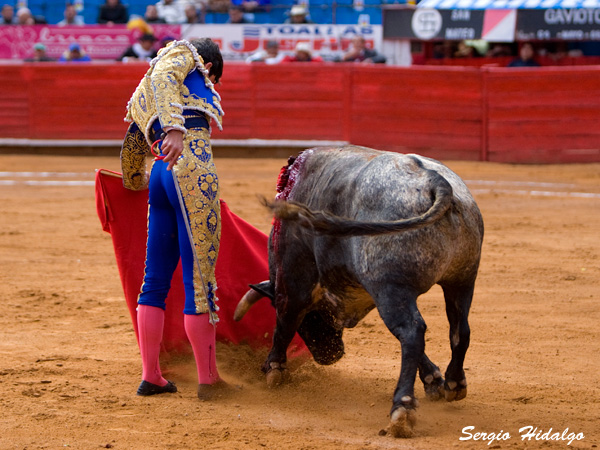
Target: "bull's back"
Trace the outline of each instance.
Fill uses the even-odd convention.
[[[315,257],[319,266],[327,273],[327,267],[351,264],[350,273],[359,279],[363,277],[392,276],[415,280],[420,290],[427,290],[431,285],[441,281],[453,281],[470,273],[475,276],[480,255],[483,227],[479,210],[466,186],[456,174],[439,162],[419,156],[379,151],[362,147],[349,146],[341,148],[312,149],[304,162],[299,182],[291,192],[289,199],[303,203],[315,210],[321,210],[356,221],[387,222],[419,216],[432,207],[436,183],[449,183],[452,187],[454,200],[450,212],[434,224],[417,229],[376,236],[361,236],[342,238],[316,237]]]

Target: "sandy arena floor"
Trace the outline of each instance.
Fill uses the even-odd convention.
[[[392,395],[400,369],[400,347],[374,310],[356,328],[345,331],[346,356],[333,366],[321,367],[310,361],[293,368],[292,383],[278,390],[267,390],[259,366],[266,352],[252,353],[248,348],[219,345],[218,358],[222,377],[239,388],[236,396],[212,402],[200,402],[195,395],[195,365],[190,357],[164,361],[165,371],[181,388],[177,394],[145,398],[134,395],[142,373],[137,346],[118,275],[110,236],[102,231],[95,211],[93,179],[95,168],[119,170],[118,157],[0,156],[0,302],[0,449],[220,449],[442,449],[453,448],[538,449],[568,448],[567,440],[522,440],[519,429],[530,426],[545,432],[585,436],[571,443],[570,448],[596,448],[600,443],[600,328],[600,164],[551,166],[520,166],[470,162],[446,162],[467,181],[482,211],[486,227],[483,256],[470,319],[472,335],[466,362],[469,391],[466,400],[454,403],[426,401],[419,381],[416,391],[421,403],[415,437],[406,441],[378,435],[387,425]],[[232,211],[266,233],[271,219],[257,201],[256,194],[273,196],[276,177],[285,159],[217,159],[222,192]],[[421,297],[419,307],[428,324],[427,347],[429,356],[444,369],[449,361],[448,326],[439,287]],[[504,441],[460,440],[469,425],[475,432],[511,434]],[[89,185],[34,185],[27,180],[88,181]],[[73,172],[64,177],[17,176],[9,172]]]

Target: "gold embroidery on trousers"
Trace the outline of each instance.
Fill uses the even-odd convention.
[[[184,141],[184,149],[182,155],[174,168],[185,207],[185,213],[189,223],[196,261],[194,265],[194,299],[197,313],[205,313],[209,311],[209,300],[214,310],[213,317],[216,321],[216,304],[217,298],[215,294],[216,286],[215,268],[219,246],[221,230],[221,222],[218,178],[212,157],[209,132],[206,128],[189,129]],[[213,298],[206,299],[207,294]],[[197,269],[201,270],[201,276]]]

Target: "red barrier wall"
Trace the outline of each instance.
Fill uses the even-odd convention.
[[[486,151],[488,160],[502,162],[581,162],[600,161],[600,66],[580,67],[546,67],[532,70],[496,69],[483,69],[486,93],[488,142]]]
[[[348,141],[361,145],[401,152],[416,152],[437,158],[479,160],[482,134],[481,77],[479,69],[463,68],[448,68],[444,70],[429,67],[372,69],[374,67],[357,67],[352,70],[350,133]]]
[[[39,139],[119,139],[124,136],[127,126],[123,121],[128,100],[148,67],[146,64],[75,64],[69,65],[49,63],[39,64],[32,64],[0,66],[0,137]]]
[[[407,68],[337,64],[246,65],[229,63],[219,89],[226,114],[223,133],[213,127],[213,137],[217,139],[246,139],[343,140],[354,144],[401,152],[414,152],[441,159],[457,159],[531,163],[600,161],[599,121],[600,117],[600,66],[558,67],[534,69],[420,66]],[[46,63],[0,65],[0,138],[53,139],[122,139],[127,126],[123,121],[126,104],[147,68],[146,64],[99,63],[72,65]]]

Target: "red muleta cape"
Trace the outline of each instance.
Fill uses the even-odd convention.
[[[240,322],[234,322],[233,316],[237,303],[249,289],[248,285],[268,279],[268,236],[230,211],[226,203],[221,199],[221,216],[222,224],[220,248],[216,266],[217,292],[220,321],[216,324],[217,341],[235,344],[246,344],[255,349],[270,347],[275,323],[275,310],[267,299],[259,300]],[[111,234],[118,268],[127,304],[136,336],[138,335],[136,310],[138,296],[143,279],[147,232],[148,190],[134,191],[123,188],[121,173],[100,169],[96,175],[96,208],[103,230]],[[167,301],[163,339],[161,352],[192,353],[184,330],[183,319],[184,292],[181,265],[175,271]],[[297,334],[288,350],[289,354],[301,354],[307,350],[304,343]]]

